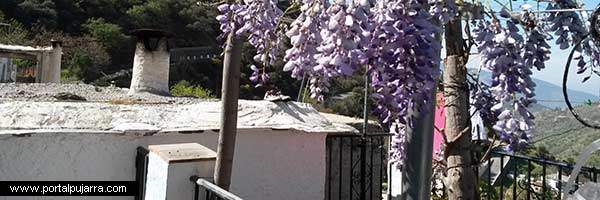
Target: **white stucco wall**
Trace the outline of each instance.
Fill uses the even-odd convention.
[[[253,132],[252,134],[238,135],[233,169],[231,190],[242,198],[249,200],[319,200],[324,199],[324,191],[326,175],[325,144],[326,134],[308,134],[300,132],[281,131],[265,132]]]
[[[196,142],[216,151],[218,132],[208,131],[202,133],[183,134],[179,133],[159,134],[151,136],[143,136],[138,134],[64,133],[38,133],[24,136],[0,135],[0,181],[15,181],[54,180],[58,181],[81,180],[109,180],[130,181],[135,180],[135,165],[136,147],[154,144],[163,144]],[[250,200],[311,199],[323,199],[325,180],[325,134],[289,130],[248,129],[239,131],[236,147],[231,191],[242,198]],[[0,197],[0,199],[43,199],[47,200],[60,199],[82,199],[82,197]],[[133,199],[133,197],[85,197],[85,199]]]

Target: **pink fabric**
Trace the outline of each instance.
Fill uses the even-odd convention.
[[[441,145],[443,144],[443,138],[442,133],[439,132],[439,130],[443,130],[445,126],[445,117],[444,104],[443,99],[444,101],[443,94],[438,92],[437,96],[437,100],[435,112],[434,126],[437,128],[434,128],[433,149],[433,153],[435,157],[435,152],[439,150]]]

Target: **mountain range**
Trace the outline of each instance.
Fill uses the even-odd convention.
[[[539,79],[533,78],[533,81],[536,85],[535,89],[536,97],[535,97],[538,101],[537,105],[533,105],[531,110],[535,112],[550,109],[563,109],[567,107],[563,97],[562,90],[562,86],[556,85],[552,83]],[[584,92],[569,89],[568,92],[569,98],[573,106],[581,105],[588,101],[596,102],[600,100],[599,96]],[[481,70],[479,77],[480,81],[489,84],[491,80],[491,75],[492,75],[490,71]],[[468,72],[472,74],[476,75],[478,70],[476,69],[469,69]]]

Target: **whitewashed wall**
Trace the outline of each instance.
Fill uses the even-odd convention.
[[[58,181],[81,180],[95,180],[130,181],[135,180],[135,165],[136,147],[154,144],[185,143],[196,142],[216,151],[218,133],[211,131],[202,133],[184,134],[176,133],[145,136],[130,134],[106,134],[58,133],[40,133],[18,137],[10,135],[0,135],[0,181],[32,181],[53,180]],[[325,134],[294,131],[276,131],[261,129],[247,129],[239,131],[236,147],[231,191],[243,198],[250,200],[261,200],[300,199],[304,200],[323,199],[326,168],[325,157]],[[79,197],[0,197],[0,199],[20,200],[45,199],[83,199]],[[85,197],[85,199],[133,199],[133,197]]]

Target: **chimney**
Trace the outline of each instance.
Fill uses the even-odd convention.
[[[170,58],[168,40],[173,34],[162,30],[146,29],[138,29],[131,32],[131,35],[135,37],[136,41],[136,46],[133,65],[132,77],[129,94],[133,94],[141,92],[147,92],[160,95],[169,95],[169,62]]]
[[[55,40],[51,40],[52,46],[46,51],[42,52],[41,57],[42,55],[41,64],[40,62],[41,67],[40,78],[39,82],[44,83],[60,83],[61,75],[61,66],[62,50],[63,42]]]

